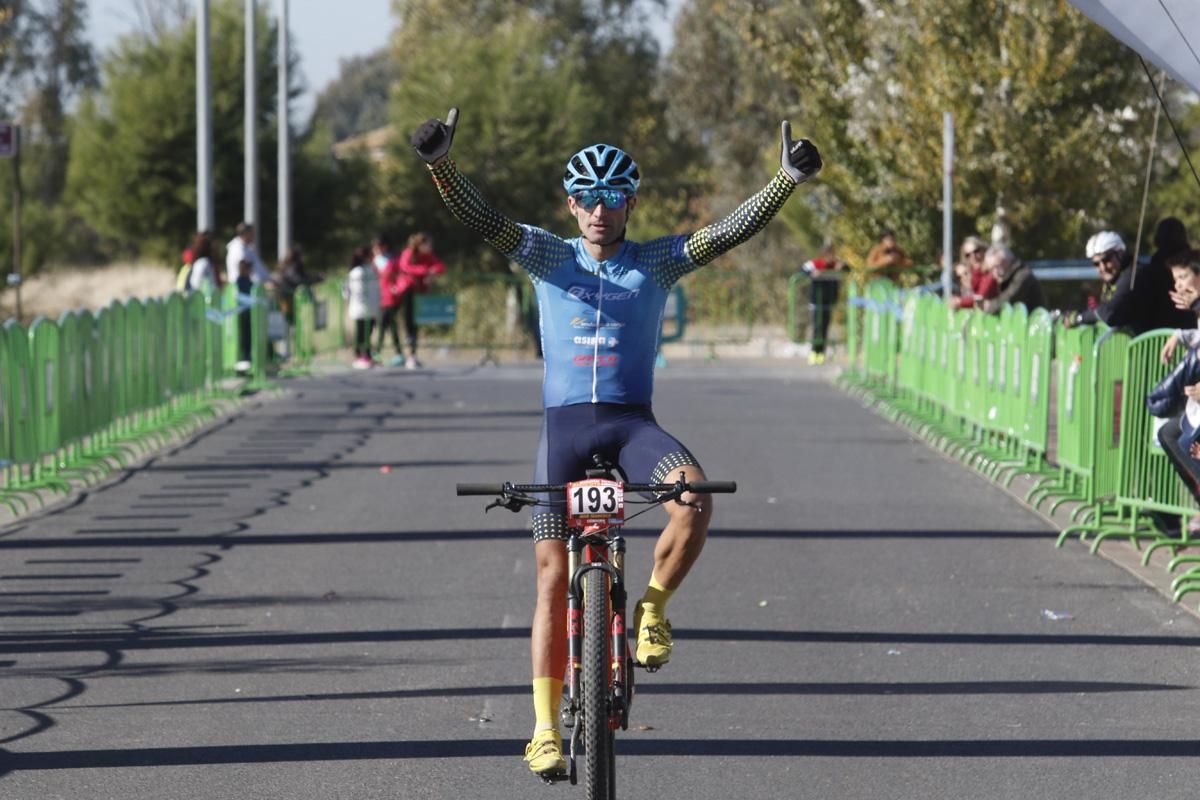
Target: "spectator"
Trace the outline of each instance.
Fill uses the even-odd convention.
[[[236,281],[240,274],[240,265],[243,260],[249,261],[251,265],[250,279],[256,284],[274,285],[269,271],[257,252],[254,243],[254,226],[246,222],[237,224],[235,237],[226,244],[226,261],[227,277],[230,282]]]
[[[1136,335],[1161,326],[1155,318],[1155,300],[1152,296],[1152,281],[1143,279],[1135,281],[1132,260],[1120,235],[1111,231],[1101,231],[1090,238],[1086,247],[1086,254],[1096,267],[1103,285],[1098,305],[1082,312],[1064,314],[1062,321],[1068,327],[1101,321],[1112,327],[1128,327]]]
[[[899,285],[902,275],[909,272],[913,265],[913,261],[897,243],[894,231],[887,229],[882,232],[879,240],[870,250],[867,257],[867,266],[869,273],[875,276],[886,278]]]
[[[961,250],[962,262],[954,268],[956,273],[965,272],[966,284],[960,279],[959,297],[950,299],[951,308],[972,308],[984,300],[992,299],[998,291],[998,282],[991,270],[985,268],[983,261],[989,247],[984,240],[976,236],[969,236],[964,240]]]
[[[1176,329],[1196,327],[1196,316],[1189,308],[1177,308],[1171,296],[1174,284],[1172,261],[1178,257],[1184,257],[1185,263],[1191,251],[1184,225],[1178,218],[1166,217],[1159,221],[1156,227],[1153,243],[1156,249],[1151,258],[1149,265],[1141,268],[1138,274],[1138,281],[1148,277],[1153,296],[1156,300],[1154,315],[1155,327]]]
[[[366,369],[375,365],[370,347],[375,321],[379,314],[381,285],[378,272],[366,247],[360,247],[353,251],[349,274],[343,288],[343,295],[348,302],[347,316],[354,321],[355,331],[354,359],[352,366],[356,369]]]
[[[295,322],[294,303],[295,293],[300,287],[315,284],[322,280],[321,276],[310,274],[307,270],[302,250],[299,246],[294,246],[287,251],[281,264],[275,280],[277,287],[277,298],[279,306],[289,326],[294,326]]]
[[[383,353],[385,336],[390,333],[396,355],[389,361],[389,366],[402,366],[406,363],[399,335],[397,315],[399,311],[399,294],[396,287],[400,276],[398,259],[394,254],[390,238],[385,235],[379,235],[373,243],[374,263],[380,282],[380,304],[382,316],[377,351]]]
[[[185,292],[189,290],[189,281],[192,265],[195,259],[194,252],[197,238],[208,233],[207,231],[198,231],[191,244],[182,251],[181,262],[181,266],[176,275],[176,291]]]
[[[817,257],[805,262],[801,269],[811,277],[809,310],[811,319],[811,347],[809,357],[809,364],[819,365],[825,363],[825,354],[828,332],[834,309],[837,304],[841,272],[845,265],[837,259],[832,242],[826,241]]]
[[[239,359],[234,368],[240,374],[248,373],[252,367],[252,356],[253,344],[251,311],[254,301],[252,293],[255,283],[252,277],[254,266],[250,260],[242,259],[239,263],[234,281],[237,291],[237,301],[238,311],[237,318],[239,349]]]
[[[1157,432],[1158,440],[1172,465],[1196,500],[1200,505],[1200,396],[1200,362],[1197,358],[1197,348],[1200,344],[1200,330],[1189,327],[1175,331],[1164,344],[1160,356],[1163,364],[1170,364],[1178,345],[1182,343],[1188,348],[1187,355],[1175,368],[1146,398],[1152,415],[1168,420]],[[1169,261],[1176,294],[1200,298],[1200,253],[1175,253]],[[1190,535],[1200,534],[1200,513],[1191,519],[1186,528]]]
[[[1200,251],[1189,251],[1172,255],[1167,262],[1173,281],[1173,288],[1170,293],[1174,308],[1186,312],[1188,324],[1183,327],[1175,330],[1165,343],[1160,355],[1163,364],[1169,364],[1178,345],[1182,343],[1190,350],[1200,345],[1200,330],[1197,330],[1197,322],[1200,315]]]
[[[193,258],[187,279],[187,289],[191,291],[203,291],[207,297],[217,293],[225,284],[223,273],[215,264],[211,234],[207,231],[199,232],[190,248]]]
[[[415,296],[428,291],[430,277],[445,272],[445,266],[433,251],[431,238],[426,232],[418,232],[410,236],[398,262],[398,277],[395,285],[397,304],[403,309],[407,343],[406,368],[415,369],[421,366],[416,356],[417,338],[418,334],[415,316]]]
[[[1021,303],[1030,311],[1046,307],[1043,291],[1031,267],[1018,259],[1005,244],[993,244],[986,252],[984,264],[996,281],[998,290],[994,297],[982,301],[981,306],[982,310],[990,314],[999,313],[1006,304]]]

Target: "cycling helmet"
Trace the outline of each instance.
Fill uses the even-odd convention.
[[[1111,251],[1126,251],[1126,246],[1120,235],[1112,231],[1102,231],[1089,238],[1086,247],[1086,255],[1089,259]]]
[[[579,151],[570,158],[562,184],[569,195],[587,189],[618,189],[633,194],[637,192],[641,180],[637,164],[629,155],[619,148],[605,144],[595,144]]]

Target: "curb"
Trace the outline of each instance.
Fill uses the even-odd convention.
[[[902,420],[906,413],[875,396],[872,392],[842,380],[844,372],[840,371],[830,379],[836,387],[857,400],[868,410],[901,429],[949,462],[964,468],[990,486],[1001,490],[1060,532],[1076,523],[1071,514],[1082,504],[1078,502],[1063,502],[1053,513],[1040,507],[1047,504],[1047,498],[1036,506],[1025,499],[1029,491],[1037,484],[1037,477],[1027,473],[1017,473],[1008,486],[993,480],[961,459],[953,457]],[[1170,548],[1160,547],[1153,552],[1147,564],[1142,564],[1143,552],[1131,540],[1123,537],[1113,537],[1104,540],[1095,552],[1090,545],[1077,539],[1069,540],[1062,546],[1084,547],[1123,569],[1167,598],[1172,604],[1200,619],[1200,606],[1175,600],[1172,581],[1184,573],[1168,571],[1168,565],[1173,557]],[[885,413],[889,409],[895,413]]]

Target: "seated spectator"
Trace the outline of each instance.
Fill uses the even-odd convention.
[[[885,278],[899,284],[901,277],[912,269],[913,261],[898,245],[893,231],[889,229],[882,232],[880,239],[870,250],[867,257],[867,269],[872,276]]]
[[[976,236],[969,236],[964,240],[961,251],[963,261],[961,265],[967,273],[969,283],[962,286],[958,297],[950,301],[951,308],[975,308],[981,301],[993,298],[998,291],[998,284],[992,272],[984,267],[984,259],[988,246],[984,240]],[[956,272],[960,271],[956,264]]]
[[[1143,278],[1136,280],[1131,255],[1127,253],[1125,243],[1118,233],[1103,231],[1090,237],[1085,252],[1096,268],[1103,285],[1099,301],[1095,308],[1062,315],[1063,324],[1069,327],[1082,324],[1094,324],[1100,320],[1111,327],[1127,327],[1136,335],[1162,326],[1163,322],[1155,318],[1156,301],[1153,296],[1154,286],[1141,269],[1135,271]]]
[[[1200,251],[1185,251],[1171,256],[1167,261],[1173,281],[1173,288],[1169,294],[1175,308],[1185,313],[1188,324],[1184,327],[1175,330],[1165,343],[1160,353],[1161,363],[1169,365],[1179,344],[1184,344],[1189,350],[1200,346],[1200,332],[1197,328],[1197,323],[1200,316]]]
[[[1192,254],[1183,222],[1174,217],[1165,217],[1158,222],[1153,239],[1155,250],[1148,265],[1139,269],[1138,280],[1142,280],[1144,272],[1152,285],[1152,292],[1156,302],[1154,317],[1156,327],[1176,329],[1194,327],[1196,322],[1194,313],[1187,307],[1177,307],[1171,295],[1175,283],[1172,266],[1173,262],[1181,258],[1186,262]]]
[[[1169,364],[1179,343],[1184,343],[1189,349],[1188,354],[1146,398],[1151,415],[1167,420],[1158,430],[1157,437],[1169,461],[1195,499],[1200,505],[1200,362],[1197,358],[1196,344],[1200,344],[1200,331],[1193,329],[1180,329],[1168,339],[1160,353],[1163,363]],[[1177,270],[1173,269],[1178,282],[1187,282],[1200,289],[1200,263],[1194,262]],[[1200,514],[1194,516],[1186,527],[1190,535],[1200,534]],[[1189,272],[1185,277],[1181,272]]]
[[[997,282],[998,290],[994,297],[982,301],[981,307],[986,313],[993,314],[999,313],[1006,304],[1022,303],[1029,311],[1045,307],[1044,293],[1031,267],[1018,259],[1006,245],[996,244],[987,249],[984,263]]]

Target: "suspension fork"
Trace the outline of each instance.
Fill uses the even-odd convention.
[[[626,632],[627,595],[624,579],[624,564],[626,544],[622,536],[615,534],[609,540],[609,551],[612,568],[611,599],[611,635],[610,651],[611,659],[610,676],[614,709],[613,725],[626,729],[628,725],[629,708],[632,698],[632,677],[629,673],[628,640]]]
[[[607,541],[608,559],[603,556],[598,544],[588,544],[592,554],[585,562],[583,557],[584,543],[582,537],[573,532],[567,540],[568,568],[567,619],[568,705],[562,716],[573,719],[579,708],[582,649],[582,581],[589,571],[609,573],[610,581],[610,685],[615,706],[616,720],[623,726],[627,725],[629,697],[628,684],[628,647],[625,627],[627,595],[623,581],[624,558],[626,547],[624,538],[616,534]],[[607,528],[585,529],[584,534],[607,533]]]

